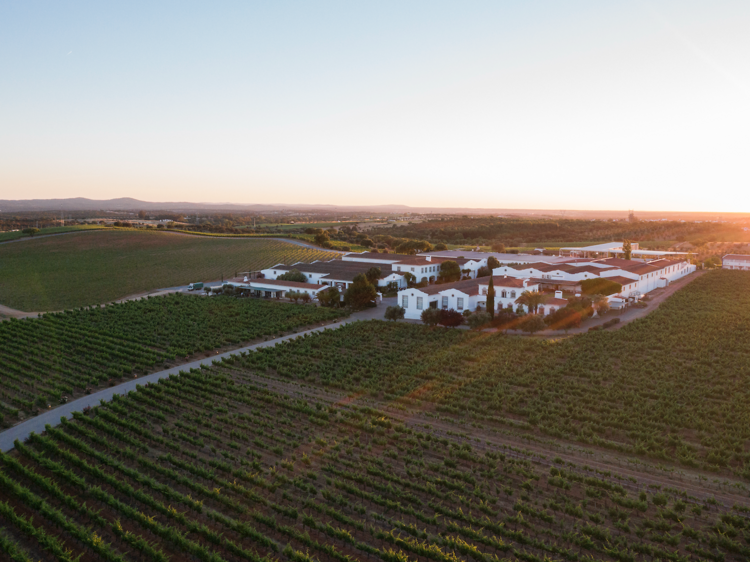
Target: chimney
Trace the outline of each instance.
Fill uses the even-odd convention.
[[[555,291],[555,298],[557,298],[562,299],[563,295],[563,292],[561,291]]]
[[[428,255],[426,256],[425,257],[426,261],[430,262],[431,261],[431,257],[433,256]]]

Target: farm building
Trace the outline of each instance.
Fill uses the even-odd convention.
[[[734,254],[727,254],[722,259],[722,268],[725,269],[746,270],[750,270],[750,255]]]
[[[487,293],[489,286],[489,276],[450,283],[429,285],[424,287],[416,287],[403,290],[398,292],[398,303],[405,311],[405,319],[420,319],[423,310],[429,307],[445,309],[451,309],[461,312],[467,310],[486,309]],[[497,310],[511,306],[514,310],[518,305],[518,299],[524,291],[535,292],[539,291],[539,286],[526,279],[520,279],[502,276],[496,276],[492,279],[495,290],[495,305]],[[551,305],[545,312],[552,312],[555,305]]]
[[[250,279],[244,277],[227,280],[223,285],[230,285],[238,289],[249,290],[255,297],[270,298],[284,298],[288,292],[304,293],[309,295],[312,300],[316,299],[318,292],[327,288],[327,285],[280,280],[266,279]]]

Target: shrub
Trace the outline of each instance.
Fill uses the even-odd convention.
[[[429,307],[423,311],[421,315],[421,319],[424,324],[430,326],[434,326],[438,324],[440,320],[441,312],[439,309],[433,307]]]
[[[394,321],[399,320],[404,318],[405,314],[405,309],[397,305],[395,306],[390,306],[386,308],[385,315],[385,319]]]
[[[489,313],[485,312],[477,312],[472,314],[467,318],[467,322],[469,326],[473,329],[478,329],[483,327],[489,325],[492,319]]]
[[[588,279],[581,281],[581,289],[583,295],[593,295],[597,294],[607,296],[620,293],[622,290],[622,285],[620,284],[605,278],[596,278],[594,279]]]
[[[447,327],[456,327],[462,325],[464,322],[464,318],[462,314],[452,309],[446,310],[439,310],[439,319],[438,324]]]

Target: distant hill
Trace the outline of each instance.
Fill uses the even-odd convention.
[[[0,200],[0,213],[47,211],[140,211],[203,212],[231,212],[314,211],[327,212],[422,213],[515,216],[554,219],[584,219],[627,218],[627,210],[554,210],[532,209],[411,207],[406,205],[392,204],[362,206],[317,204],[297,204],[293,205],[273,204],[198,203],[194,202],[151,202],[125,197],[106,200],[96,200],[85,198],[12,200]],[[709,213],[687,212],[650,212],[636,211],[636,216],[641,219],[706,220],[728,219],[733,220],[750,217],[750,213]]]

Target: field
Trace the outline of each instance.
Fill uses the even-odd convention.
[[[243,364],[258,372],[272,372],[283,378],[322,385],[356,394],[367,393],[414,408],[435,408],[443,417],[500,427],[513,427],[535,436],[568,439],[631,454],[647,456],[662,461],[675,460],[687,467],[699,467],[717,472],[734,473],[750,480],[750,273],[723,270],[711,272],[693,281],[646,317],[613,332],[602,331],[553,342],[499,334],[475,334],[400,323],[356,324],[250,355]]]
[[[165,362],[211,350],[289,332],[301,326],[338,319],[346,314],[339,310],[261,300],[224,297],[203,297],[174,294],[88,309],[46,314],[41,319],[13,320],[0,324],[0,425],[10,424],[18,418],[59,403],[64,395],[71,399],[97,387],[163,368]]]
[[[167,561],[320,561],[381,560],[387,562],[428,561],[444,562],[555,561],[747,560],[750,555],[750,511],[704,492],[664,486],[636,478],[506,446],[497,439],[446,423],[416,423],[411,416],[387,416],[340,393],[315,394],[308,385],[273,385],[247,371],[241,358],[167,379],[92,410],[15,446],[13,454],[0,454],[0,549],[8,559],[23,561],[116,560]]]
[[[23,311],[50,311],[109,302],[122,297],[155,289],[183,285],[196,281],[214,281],[233,276],[237,272],[261,269],[279,263],[307,262],[335,258],[336,254],[322,250],[315,250],[275,240],[251,239],[228,239],[144,231],[103,231],[78,233],[0,245],[0,304]]]
[[[104,228],[100,226],[90,225],[75,225],[73,226],[51,227],[40,229],[40,232],[34,236],[41,236],[54,234],[74,232],[84,230],[98,230]],[[21,232],[20,230],[16,232],[0,232],[0,242],[8,241],[23,238],[29,237],[28,235]]]

